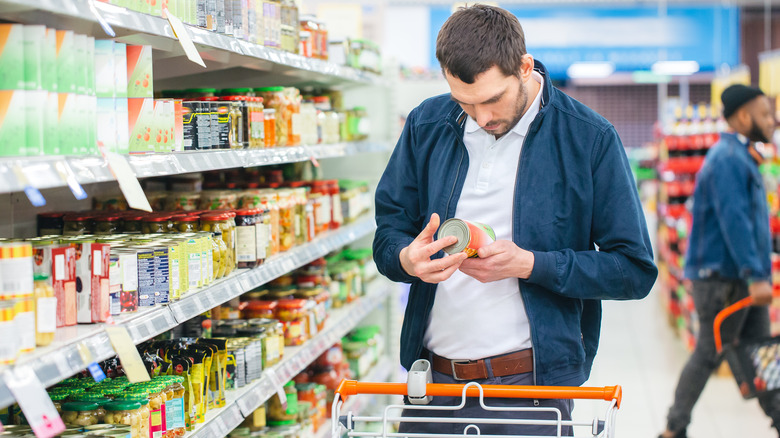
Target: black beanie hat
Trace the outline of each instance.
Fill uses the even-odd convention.
[[[735,84],[730,86],[723,91],[721,98],[723,105],[723,115],[726,120],[737,111],[741,107],[756,97],[764,94],[760,89],[739,84]]]

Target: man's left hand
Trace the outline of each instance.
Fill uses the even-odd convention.
[[[529,278],[533,270],[534,262],[534,256],[531,252],[518,247],[514,242],[506,240],[499,240],[478,250],[478,258],[470,258],[463,261],[459,270],[483,283],[492,282],[509,278],[518,278],[525,279]]]

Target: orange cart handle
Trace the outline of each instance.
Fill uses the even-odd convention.
[[[713,326],[714,334],[714,339],[717,352],[720,353],[722,349],[721,325],[726,318],[743,309],[753,305],[753,300],[751,296],[748,296],[725,308],[716,315]]]
[[[482,385],[484,397],[489,398],[515,398],[538,399],[586,399],[612,401],[616,400],[618,409],[622,401],[622,386],[590,387],[525,386],[505,385]],[[407,383],[382,383],[360,382],[352,380],[343,380],[336,391],[343,400],[352,395],[365,394],[407,395]],[[439,396],[460,397],[463,393],[464,384],[435,384],[431,383],[426,385],[426,396]],[[466,392],[466,397],[479,397],[479,389],[475,387],[469,387]]]

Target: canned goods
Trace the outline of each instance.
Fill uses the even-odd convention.
[[[12,364],[15,360],[17,356],[19,348],[19,340],[16,333],[15,314],[15,301],[0,301],[0,338],[5,341],[0,342],[0,365],[5,364]]]
[[[4,299],[21,298],[31,296],[34,290],[33,279],[33,254],[32,245],[28,242],[12,242],[0,245],[0,299]]]
[[[454,244],[442,249],[449,254],[456,254],[464,251],[469,257],[478,257],[477,252],[480,248],[486,246],[495,241],[495,234],[492,228],[487,225],[455,218],[444,221],[440,226],[437,235],[437,239],[441,239],[449,236],[454,236],[459,240]]]

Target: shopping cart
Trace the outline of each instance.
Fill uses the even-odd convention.
[[[713,325],[715,346],[718,353],[722,353],[726,359],[739,387],[740,392],[745,399],[753,398],[763,393],[780,391],[780,336],[743,343],[735,342],[723,348],[721,334],[721,325],[725,319],[737,312],[753,305],[753,299],[749,296],[722,310],[716,317]]]
[[[461,424],[465,425],[464,435],[476,435],[483,437],[508,438],[508,435],[481,435],[478,424],[555,426],[559,438],[564,427],[572,427],[576,431],[589,427],[591,437],[614,438],[616,415],[622,401],[622,388],[618,386],[596,387],[558,387],[483,385],[473,382],[462,384],[432,384],[429,361],[421,360],[414,363],[409,373],[407,383],[374,383],[343,380],[336,391],[332,407],[331,438],[341,438],[345,432],[348,437],[417,438],[459,438],[463,435],[398,433],[392,431],[395,423],[403,422]],[[608,405],[604,420],[597,418],[590,421],[563,420],[560,410],[553,408],[531,407],[514,408],[510,407],[497,407],[486,405],[484,398],[568,399],[604,400]],[[466,403],[466,397],[479,397],[480,406],[487,412],[547,412],[557,416],[557,420],[489,418],[427,417],[402,417],[397,414],[402,409],[426,411],[462,410]],[[362,394],[407,396],[412,405],[386,405],[382,416],[358,416],[351,412],[341,413],[347,398]],[[429,406],[430,399],[436,396],[462,397],[459,406]],[[365,431],[371,424],[381,425],[381,432]],[[524,434],[522,438],[535,438]]]

